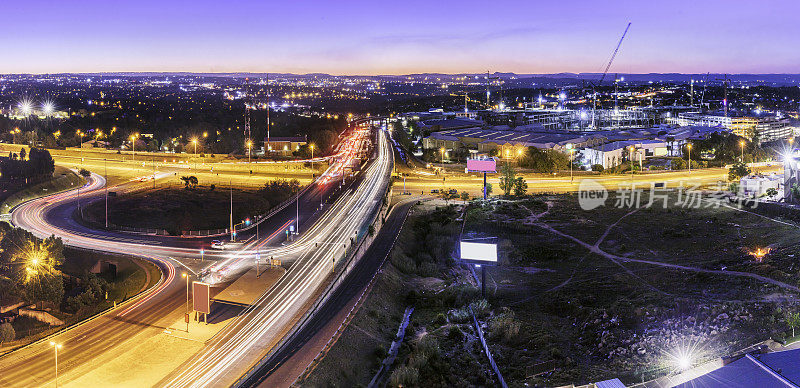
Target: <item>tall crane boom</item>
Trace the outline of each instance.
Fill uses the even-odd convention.
[[[598,84],[599,86],[603,82],[615,58],[628,31],[631,25],[631,22],[629,22],[626,27],[607,65]]]
[[[631,22],[629,22],[626,27],[611,56],[598,83],[593,88],[593,101],[592,108],[591,127],[596,129],[596,120],[595,122],[597,103],[597,94],[596,87],[600,86],[604,80],[616,56],[627,33],[631,25]]]

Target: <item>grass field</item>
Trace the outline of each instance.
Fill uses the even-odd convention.
[[[132,193],[116,197],[109,198],[109,223],[128,227],[143,228],[164,229],[174,234],[184,231],[228,228],[230,223],[231,195],[228,189],[212,189],[208,186],[194,189],[176,188],[163,188]],[[268,197],[260,191],[233,189],[233,222],[238,223],[246,218],[265,213],[272,207],[284,201],[288,197],[282,196]],[[97,201],[88,207],[85,213],[88,219],[101,223],[105,220],[105,201]]]
[[[496,381],[488,369],[488,361],[475,341],[475,332],[463,315],[470,304],[479,314],[491,350],[506,381],[512,386],[552,386],[588,383],[616,377],[629,384],[666,375],[677,370],[677,354],[686,354],[695,363],[727,355],[764,340],[785,338],[790,331],[785,319],[787,311],[797,311],[800,277],[800,227],[788,221],[763,217],[755,211],[713,206],[694,209],[674,206],[675,194],[668,199],[671,206],[636,209],[607,206],[588,211],[580,209],[575,194],[530,196],[526,199],[471,206],[466,212],[464,230],[467,237],[497,237],[500,265],[487,268],[486,301],[481,302],[478,284],[470,274],[453,261],[459,226],[460,209],[418,210],[408,221],[392,256],[369,298],[343,336],[309,379],[312,386],[349,386],[368,383],[392,338],[405,305],[414,304],[417,308],[389,382],[426,386],[493,385]],[[421,340],[431,334],[439,350],[420,361]],[[770,252],[759,258],[750,253],[759,250]]]
[[[42,183],[31,186],[16,192],[10,193],[0,200],[0,213],[8,212],[16,206],[26,201],[73,188],[78,187],[84,183],[84,179],[66,168],[56,166],[53,179]]]

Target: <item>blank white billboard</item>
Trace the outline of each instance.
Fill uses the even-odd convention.
[[[495,244],[468,242],[461,241],[460,243],[461,259],[482,263],[497,263],[497,245]]]

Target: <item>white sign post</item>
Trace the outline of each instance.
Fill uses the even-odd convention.
[[[481,289],[482,287],[482,295],[485,299],[485,265],[495,265],[497,262],[497,245],[492,243],[482,243],[462,241],[460,243],[460,256],[462,261],[472,264],[480,265],[482,274]]]

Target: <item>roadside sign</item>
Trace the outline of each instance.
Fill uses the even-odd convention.
[[[192,284],[193,306],[193,310],[207,314],[210,314],[210,285],[206,283],[194,281]],[[188,320],[188,314],[187,317]]]
[[[496,173],[496,162],[494,158],[488,158],[484,159],[467,159],[467,171],[471,172]]]
[[[295,227],[294,225],[290,225],[289,227],[289,231],[293,233],[295,231]]]
[[[496,264],[497,260],[497,245],[495,244],[470,242],[461,241],[460,244],[461,259],[474,264],[480,264],[484,265],[491,264]]]

